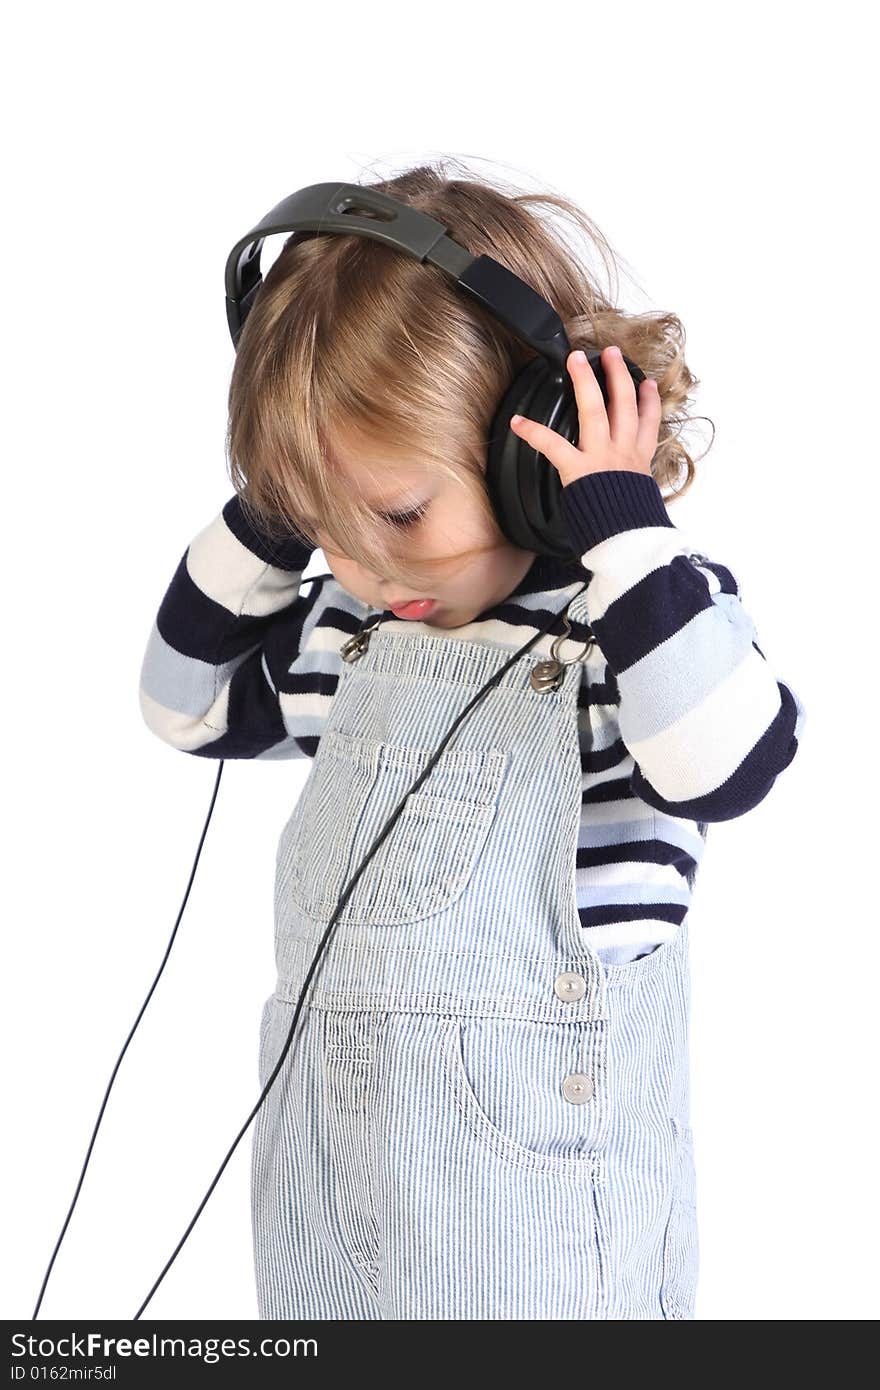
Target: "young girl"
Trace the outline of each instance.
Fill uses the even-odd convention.
[[[404,797],[404,810],[352,889],[318,963],[289,1052],[254,1121],[252,1214],[259,1316],[274,1319],[692,1319],[698,1262],[688,1058],[688,906],[708,824],[744,814],[764,798],[797,749],[804,707],[767,665],[730,569],[696,552],[665,511],[695,472],[676,430],[692,384],[675,315],[626,315],[602,295],[585,267],[528,205],[544,202],[570,214],[603,253],[607,245],[582,211],[559,197],[517,196],[425,166],[373,186],[435,217],[469,252],[494,256],[556,307],[572,345],[602,351],[608,406],[589,361],[567,357],[580,425],[577,445],[527,417],[509,424],[558,470],[573,559],[519,549],[501,531],[485,483],[487,433],[505,388],[533,353],[437,269],[359,235],[295,234],[285,245],[253,302],[241,335],[230,388],[229,451],[237,491],[186,549],[158,611],[141,670],[141,710],[150,729],[173,747],[208,758],[312,758],[308,779],[277,844],[275,896],[276,988],[262,1010],[258,1072],[263,1087],[281,1054],[308,970],[349,880]],[[406,796],[458,715],[535,631],[566,610],[469,713],[418,790]],[[301,582],[318,545],[332,572]],[[618,348],[647,374],[638,392]]]

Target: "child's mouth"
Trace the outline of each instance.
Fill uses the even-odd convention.
[[[400,606],[391,606],[390,610],[398,617],[406,619],[423,619],[431,613],[436,605],[436,599],[423,599],[409,602]]]

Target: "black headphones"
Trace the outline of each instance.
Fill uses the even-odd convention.
[[[551,305],[507,268],[487,255],[474,256],[449,236],[447,229],[433,218],[380,191],[353,184],[324,183],[307,186],[282,201],[231,248],[225,270],[227,319],[235,347],[261,285],[260,254],[266,236],[287,232],[357,234],[378,240],[447,272],[461,290],[505,324],[538,354],[513,378],[494,415],[487,444],[487,486],[500,529],[511,542],[522,549],[577,562],[561,509],[562,480],[550,461],[510,429],[510,416],[516,412],[548,426],[575,445],[578,438],[577,403],[566,365],[571,348],[562,321]],[[561,614],[556,612],[483,686],[453,722],[427,766],[403,798],[347,884],[322,937],[303,984],[285,1044],[257,1102],[244,1123],[182,1237],[132,1321],[139,1318],[188,1237],[234,1151],[269,1092],[289,1050],[308,986],[330,933],[359,878],[399,818],[408,797],[424,783],[459,724],[513,664],[553,626]],[[49,1277],[76,1203],[109,1093],[122,1059],[165,966],[182,915],[215,802],[224,765],[221,760],[207,817],[184,901],[159,970],[118,1059],[99,1112],[78,1184],[46,1272],[32,1317],[36,1320]],[[364,649],[377,620],[368,618],[347,645],[350,660]],[[600,352],[587,353],[607,408],[609,397]],[[645,376],[638,365],[623,357],[637,388]],[[358,208],[377,215],[360,217]]]
[[[578,414],[574,391],[566,363],[572,349],[557,311],[514,273],[488,255],[475,256],[454,240],[439,221],[378,190],[351,184],[320,183],[308,186],[284,199],[231,248],[225,271],[227,318],[234,346],[262,282],[260,255],[265,238],[272,234],[307,231],[325,234],[357,234],[384,243],[413,258],[434,265],[449,274],[459,289],[502,322],[538,354],[516,375],[504,395],[493,418],[487,442],[486,484],[499,526],[508,540],[522,549],[577,562],[559,502],[562,485],[558,472],[541,453],[510,429],[510,418],[515,412],[545,425],[573,444],[578,440]],[[608,405],[608,391],[600,351],[586,354]],[[637,390],[645,375],[635,362],[623,357]]]

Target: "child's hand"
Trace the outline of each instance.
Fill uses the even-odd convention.
[[[657,447],[662,405],[656,383],[648,376],[640,385],[640,400],[637,400],[634,382],[617,348],[611,345],[602,351],[602,360],[608,384],[611,426],[600,386],[586,356],[581,361],[573,351],[566,360],[572,378],[578,409],[579,432],[577,445],[572,444],[555,431],[527,417],[511,417],[511,429],[546,457],[559,473],[563,486],[589,474],[610,469],[634,471],[650,475],[650,464]]]

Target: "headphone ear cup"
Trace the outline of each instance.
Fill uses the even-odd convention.
[[[564,559],[576,559],[561,510],[560,496],[562,485],[557,471],[544,456],[511,430],[510,419],[515,412],[546,425],[571,440],[572,414],[577,415],[573,390],[543,356],[534,356],[514,378],[504,395],[493,419],[488,441],[486,480],[491,501],[500,528],[507,539],[519,548]]]
[[[579,439],[579,419],[573,385],[567,371],[564,378],[543,356],[534,356],[514,378],[495,412],[488,439],[486,478],[489,495],[500,528],[508,540],[519,548],[575,562],[580,558],[574,549],[561,507],[562,484],[558,471],[546,457],[510,429],[510,418],[515,412],[547,426],[574,445]],[[609,398],[606,378],[599,351],[586,354],[601,389],[607,410]],[[632,360],[623,357],[637,389],[645,374]]]

